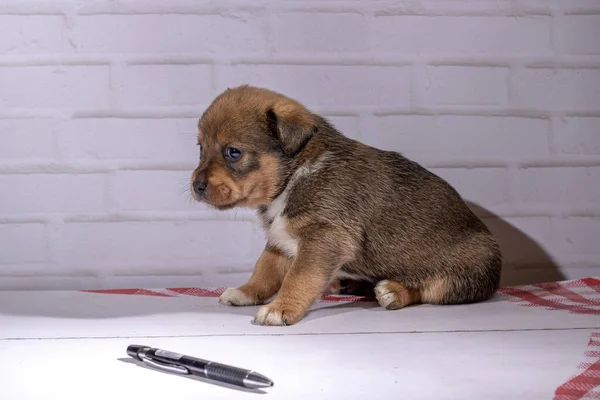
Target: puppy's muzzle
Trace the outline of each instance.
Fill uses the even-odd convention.
[[[207,187],[207,185],[206,181],[202,180],[195,180],[192,185],[193,187],[194,194],[199,198],[203,196],[205,191]]]

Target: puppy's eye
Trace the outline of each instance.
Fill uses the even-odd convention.
[[[225,151],[225,157],[233,161],[235,161],[239,160],[242,154],[242,152],[241,151],[237,149],[232,147],[228,147]]]

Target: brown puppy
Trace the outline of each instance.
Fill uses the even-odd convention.
[[[240,287],[227,289],[220,298],[220,303],[237,306],[261,304],[276,294],[277,298],[259,309],[254,322],[264,325],[288,325],[298,322],[327,287],[337,278],[372,283],[378,303],[388,309],[399,309],[414,303],[455,304],[483,301],[491,297],[499,285],[502,257],[497,243],[486,227],[469,209],[458,194],[448,183],[419,165],[397,153],[373,148],[343,136],[325,119],[313,113],[295,100],[263,88],[241,86],[221,93],[203,114],[199,122],[200,163],[193,173],[191,185],[194,197],[219,209],[246,207],[256,208],[267,236],[267,244],[248,282]]]

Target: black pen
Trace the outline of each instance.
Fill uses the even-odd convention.
[[[128,355],[149,365],[166,371],[184,374],[202,376],[209,379],[253,389],[271,387],[275,384],[266,377],[253,371],[222,364],[201,359],[177,353],[141,345],[129,345],[127,348]]]

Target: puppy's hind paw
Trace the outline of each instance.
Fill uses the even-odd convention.
[[[338,295],[342,293],[343,287],[341,281],[336,279],[329,283],[329,284],[326,290],[326,293],[334,295]]]
[[[409,305],[420,301],[420,294],[418,290],[412,290],[407,288],[399,282],[390,280],[383,280],[378,282],[374,289],[375,295],[377,300],[381,306],[389,310],[394,310],[403,308]]]
[[[222,294],[219,299],[219,303],[226,305],[233,306],[247,306],[254,305],[257,303],[253,298],[242,291],[236,288],[227,288]]]

